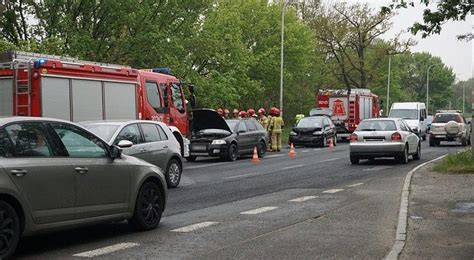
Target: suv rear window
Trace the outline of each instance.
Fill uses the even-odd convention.
[[[455,121],[458,123],[464,123],[464,121],[460,115],[456,114],[436,114],[432,122],[433,123],[446,123],[450,121]]]

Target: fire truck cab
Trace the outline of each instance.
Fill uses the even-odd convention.
[[[169,69],[160,68],[148,70],[138,70],[126,66],[78,60],[73,58],[24,52],[10,52],[0,54],[0,116],[33,116],[58,118],[76,122],[94,120],[140,119],[161,121],[169,125],[173,133],[181,144],[183,156],[187,156],[189,142],[183,135],[189,134],[189,116],[187,110],[187,104],[180,80],[171,74]],[[194,94],[191,103],[195,103]]]
[[[363,119],[379,117],[380,115],[380,109],[378,96],[372,93],[367,89],[352,89],[350,93],[345,89],[340,89],[338,90],[320,90],[317,95],[316,100],[316,107],[325,108],[329,108],[333,110],[332,120],[336,126],[337,136],[342,139],[347,139]]]

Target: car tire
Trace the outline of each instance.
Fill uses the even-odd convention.
[[[468,137],[466,137],[462,139],[461,145],[463,146],[467,146],[468,145],[467,138]]]
[[[358,157],[354,156],[351,155],[350,158],[351,164],[355,165],[359,164],[360,159]]]
[[[266,143],[263,141],[262,140],[259,144],[257,151],[258,155],[259,158],[263,158],[265,155],[266,151],[267,147],[266,149]]]
[[[5,259],[10,257],[15,251],[19,241],[21,231],[20,227],[20,223],[18,215],[14,208],[8,203],[0,200],[0,236],[2,243],[0,243],[0,259]],[[6,240],[9,243],[5,243]]]
[[[427,134],[426,134],[422,136],[422,140],[425,141],[427,140]]]
[[[402,154],[397,157],[397,161],[402,164],[407,164],[409,159],[408,158],[408,147],[406,146],[405,145],[404,152],[402,152]]]
[[[420,160],[421,158],[421,144],[419,143],[417,148],[417,152],[412,156],[414,160]]]
[[[337,137],[338,136],[334,135],[333,140],[333,146],[337,146]]]
[[[138,194],[135,206],[133,217],[129,219],[129,223],[138,231],[144,231],[154,229],[157,227],[161,219],[162,213],[163,211],[161,201],[161,195],[160,191],[158,187],[155,183],[151,182],[147,182],[142,185]]]
[[[324,134],[323,139],[321,145],[322,148],[327,147],[327,138]]]
[[[168,188],[176,188],[179,184],[181,178],[182,172],[182,167],[180,163],[177,159],[173,158],[168,162],[168,163],[165,176]]]
[[[429,145],[430,147],[434,147],[435,145],[435,140],[432,138],[430,138],[429,141]]]
[[[191,156],[191,155],[185,158],[185,159],[190,162],[192,162],[196,161],[197,156]]]
[[[235,161],[238,157],[238,149],[236,144],[235,143],[231,143],[229,147],[228,152],[225,158],[228,161]]]

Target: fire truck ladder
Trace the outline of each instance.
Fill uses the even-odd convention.
[[[15,99],[15,108],[14,115],[20,115],[18,111],[22,108],[26,108],[28,112],[25,116],[31,116],[31,69],[32,65],[31,62],[12,62],[13,71],[14,75],[13,80],[15,95],[14,93]],[[19,104],[21,96],[26,96],[27,104]],[[21,71],[26,72],[26,77],[21,78],[20,73]]]

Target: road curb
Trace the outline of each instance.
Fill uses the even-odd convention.
[[[395,241],[392,248],[388,254],[385,258],[387,260],[397,260],[405,245],[407,233],[407,225],[408,209],[410,189],[411,182],[413,174],[418,170],[423,167],[431,163],[442,159],[449,154],[446,154],[421,164],[417,166],[409,172],[405,178],[402,192],[399,212],[399,216],[396,233]]]

